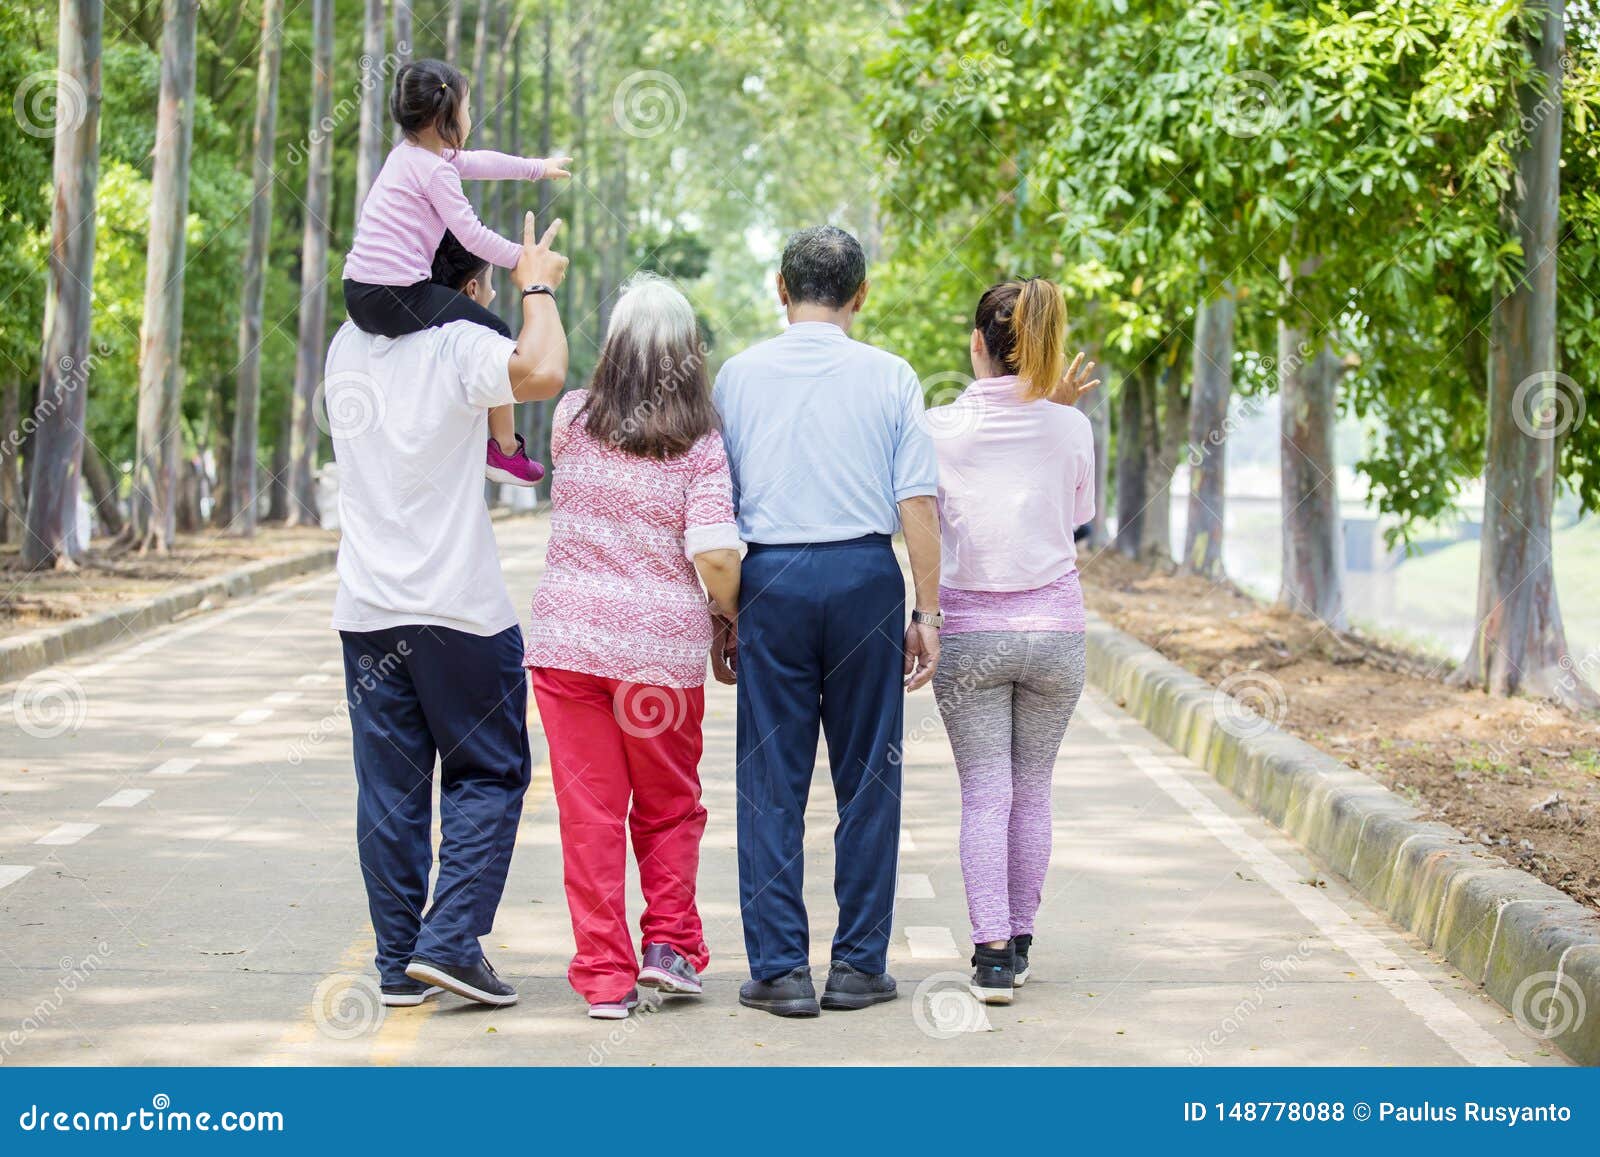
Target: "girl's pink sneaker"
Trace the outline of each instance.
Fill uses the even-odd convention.
[[[488,441],[485,477],[490,481],[521,487],[533,487],[544,477],[545,469],[527,456],[523,437],[516,434],[517,450],[516,455],[506,455],[492,437]]]

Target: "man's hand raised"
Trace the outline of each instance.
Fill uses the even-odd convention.
[[[564,278],[568,263],[567,257],[552,250],[551,245],[562,223],[560,219],[553,221],[542,237],[536,237],[536,223],[534,213],[527,212],[524,221],[522,254],[512,272],[518,291],[530,285],[541,284],[558,287]]]

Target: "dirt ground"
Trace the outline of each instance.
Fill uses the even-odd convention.
[[[1230,678],[1259,711],[1289,731],[1410,799],[1431,817],[1450,824],[1506,859],[1592,907],[1600,907],[1600,720],[1527,699],[1505,700],[1445,685],[1450,663],[1410,653],[1358,633],[1336,634],[1309,620],[1276,611],[1227,584],[1155,572],[1105,550],[1080,563],[1088,608],[1214,685]]]
[[[314,528],[262,527],[254,538],[241,539],[214,532],[179,536],[172,552],[164,557],[115,551],[111,540],[96,540],[79,569],[30,574],[21,568],[16,545],[0,545],[0,639],[161,594],[174,586],[194,582],[262,560],[300,553],[337,542],[336,533]]]

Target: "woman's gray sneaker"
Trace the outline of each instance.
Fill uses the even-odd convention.
[[[702,980],[691,964],[671,946],[666,944],[650,944],[645,947],[642,966],[638,979],[639,986],[671,994],[700,995],[703,990]]]

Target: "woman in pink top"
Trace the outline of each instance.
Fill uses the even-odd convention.
[[[1029,974],[1034,924],[1051,849],[1051,788],[1053,765],[1085,678],[1084,613],[1076,566],[1075,530],[1095,512],[1093,439],[1087,418],[1069,403],[1093,385],[1080,355],[1063,379],[1065,308],[1059,287],[1041,278],[995,284],[980,299],[969,344],[975,380],[953,404],[929,413],[940,467],[942,657],[932,685],[951,742],[963,793],[960,850],[975,948],[972,993],[987,1003],[1008,1003]]]
[[[365,332],[393,338],[463,320],[486,326],[509,338],[510,330],[498,316],[451,287],[432,281],[434,255],[447,231],[469,252],[491,264],[513,269],[523,247],[497,234],[481,223],[462,189],[462,179],[531,180],[569,176],[570,158],[527,159],[489,151],[463,151],[471,127],[469,91],[464,74],[443,60],[417,60],[400,67],[390,99],[391,115],[404,134],[376,176],[360,209],[353,245],[345,260],[343,285],[348,317]],[[512,406],[490,410],[487,478],[514,485],[533,486],[544,470],[527,458],[521,437],[515,434]]]
[[[639,1001],[637,985],[697,995],[708,956],[695,899],[700,839],[706,822],[697,771],[702,749],[703,686],[714,635],[713,612],[731,620],[736,615],[741,555],[728,464],[710,397],[696,318],[684,295],[657,277],[633,281],[616,304],[590,389],[568,393],[557,407],[552,426],[553,507],[545,573],[534,597],[525,658],[547,739],[562,836],[565,886],[577,949],[567,976],[596,1018],[623,1019]],[[644,898],[642,967],[626,919],[626,851],[631,833]],[[717,649],[718,677],[731,682]]]

